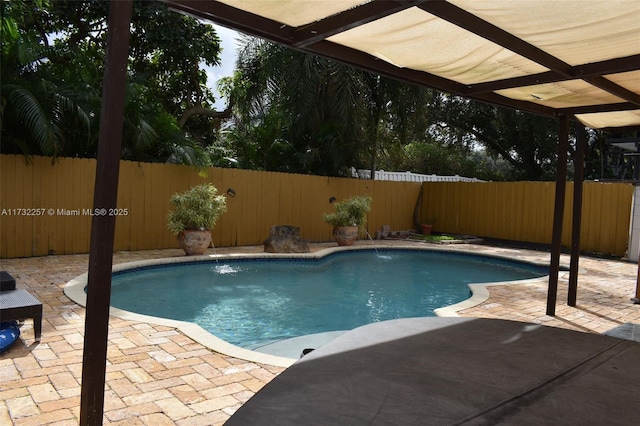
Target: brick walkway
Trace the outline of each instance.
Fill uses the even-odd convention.
[[[111,316],[110,324],[104,425],[221,425],[246,400],[284,369],[277,367],[257,364],[215,353],[172,328],[124,320]],[[18,288],[27,289],[44,304],[43,337],[39,344],[35,344],[30,320],[23,323],[21,341],[0,357],[0,425],[78,425],[84,325],[84,309],[71,302],[61,291],[66,282],[87,271],[88,254],[0,260],[0,268],[16,277]],[[600,333],[626,322],[640,323],[640,306],[629,302],[635,291],[637,265],[625,262],[582,257],[577,308],[565,307],[567,274],[561,275],[556,318],[546,316],[546,280],[538,280],[521,284],[490,286],[490,299],[480,305],[459,312],[459,316],[498,318],[531,322],[583,331]],[[497,254],[515,258],[548,262],[549,253],[474,245],[455,245],[446,248],[477,253]],[[177,250],[115,253],[114,263],[183,255]],[[217,249],[218,254],[262,252],[262,247]],[[336,244],[319,244],[311,249],[316,250]],[[566,265],[569,259],[563,256],[562,261]]]

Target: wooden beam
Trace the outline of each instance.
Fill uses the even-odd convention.
[[[356,7],[299,27],[295,27],[236,8],[216,0],[160,0],[173,9],[197,17],[211,20],[234,29],[272,41],[303,52],[318,55],[378,74],[419,85],[425,86],[488,103],[541,115],[553,117],[598,112],[637,109],[640,95],[607,79],[605,75],[622,73],[637,70],[640,65],[640,55],[630,55],[626,57],[573,66],[528,42],[449,2],[437,0],[378,1],[364,3]],[[397,67],[363,52],[330,42],[326,39],[333,35],[412,7],[416,7],[505,48],[550,70],[536,74],[482,83],[464,84],[426,72]],[[606,105],[586,105],[574,108],[556,109],[536,102],[511,99],[497,94],[496,90],[570,80],[581,79],[619,97],[623,102]]]
[[[228,5],[219,1],[207,0],[160,0],[168,5],[169,8],[177,12],[200,19],[206,19],[217,23],[228,28],[278,43],[286,45],[291,45],[293,38],[295,28],[281,23]]]
[[[587,114],[592,113],[617,112],[620,111],[631,111],[640,109],[636,104],[628,102],[619,102],[621,103],[607,104],[597,104],[557,109],[558,114],[565,115]]]
[[[417,85],[430,87],[445,91],[460,96],[465,96],[466,86],[462,84],[426,72],[398,67],[364,52],[343,46],[324,40],[313,45],[313,53],[354,67],[397,80]],[[543,105],[509,98],[490,92],[477,94],[468,98],[495,105],[524,111],[549,117],[556,117],[555,110]]]
[[[577,132],[576,149],[574,159],[574,190],[573,199],[572,222],[571,256],[570,265],[570,274],[568,288],[567,304],[570,306],[576,306],[580,249],[580,240],[582,213],[583,183],[584,177],[584,161],[586,141],[586,133],[585,129],[582,125],[578,124]]]
[[[466,94],[471,95],[486,92],[549,83],[581,79],[587,80],[592,77],[599,77],[605,74],[617,74],[637,70],[640,66],[640,55],[633,55],[627,57],[574,66],[572,69],[571,76],[564,76],[552,71],[545,72],[500,80],[469,84]]]
[[[99,136],[94,193],[94,211],[105,212],[92,218],[84,339],[80,412],[80,425],[85,426],[101,425],[103,418],[108,329],[115,222],[116,217],[108,214],[109,210],[116,209],[119,167],[120,159],[125,99],[126,76],[129,47],[129,28],[132,12],[132,0],[110,1],[108,24],[107,47],[101,110]]]
[[[640,262],[639,260],[638,267],[637,277],[636,288],[635,297],[630,300],[636,304],[640,304]]]
[[[421,0],[419,1],[375,1],[363,4],[359,6],[310,24],[297,28],[294,33],[294,39],[293,46],[302,48],[318,42],[331,36],[390,15],[423,3],[429,0]]]
[[[628,56],[616,58],[574,66],[574,73],[576,77],[581,78],[597,76],[603,76],[640,70],[640,54],[636,54]]]
[[[620,86],[605,78],[600,76],[591,77],[585,78],[583,80],[595,86],[628,102],[635,104],[636,106],[640,106],[640,95],[632,91]]]
[[[494,43],[543,66],[558,74],[572,78],[572,67],[567,63],[537,47],[502,29],[453,4],[443,1],[434,1],[423,4],[419,7],[423,10]]]
[[[559,268],[562,237],[562,232],[566,187],[567,165],[567,158],[569,147],[569,117],[565,115],[560,117],[559,142],[557,155],[558,159],[557,167],[555,197],[554,217],[553,224],[551,254],[547,300],[546,314],[554,317],[556,305]]]

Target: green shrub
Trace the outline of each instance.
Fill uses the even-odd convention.
[[[219,218],[227,210],[225,197],[221,195],[217,195],[217,189],[212,184],[203,184],[194,187],[182,193],[176,193],[171,196],[170,201],[175,210],[169,212],[168,217],[168,229],[176,235],[185,230],[211,230]]]
[[[366,214],[370,211],[372,199],[368,196],[355,196],[335,203],[334,206],[335,211],[332,213],[327,213],[323,214],[323,220],[327,223],[334,226],[357,226],[362,230],[366,222]]]

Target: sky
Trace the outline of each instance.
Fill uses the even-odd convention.
[[[211,24],[215,29],[221,41],[222,49],[220,66],[210,67],[205,66],[205,70],[207,74],[208,87],[213,91],[216,97],[216,101],[215,105],[216,109],[221,110],[226,107],[226,99],[220,97],[217,88],[217,83],[222,77],[231,76],[234,72],[237,55],[238,45],[236,41],[240,36],[238,32],[219,25]]]

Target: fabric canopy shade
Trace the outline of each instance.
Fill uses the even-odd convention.
[[[212,21],[301,50],[351,64],[380,74],[494,104],[549,116],[572,115],[586,126],[598,129],[640,126],[640,3],[636,0],[503,0],[373,1],[277,0],[263,1],[229,0],[218,1],[162,0],[175,10]]]

